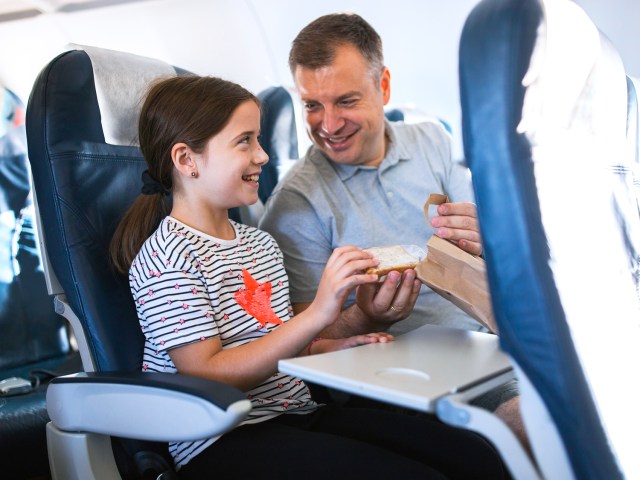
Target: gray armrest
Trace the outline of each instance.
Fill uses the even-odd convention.
[[[242,392],[225,384],[176,374],[101,372],[97,373],[82,373],[54,378],[47,389],[47,410],[54,425],[61,430],[71,432],[85,432],[155,441],[186,441],[206,438],[222,434],[235,426],[243,420],[251,409],[251,405]]]

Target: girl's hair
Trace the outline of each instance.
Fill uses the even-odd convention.
[[[197,153],[202,153],[210,139],[224,128],[239,105],[251,99],[259,105],[259,100],[251,93],[239,85],[216,77],[203,77],[192,75],[183,75],[158,81],[150,86],[140,113],[138,129],[139,144],[146,161],[149,175],[162,185],[163,192],[148,195],[140,194],[125,214],[115,232],[110,244],[110,255],[115,269],[121,273],[127,273],[133,260],[146,240],[157,227],[167,212],[170,201],[166,194],[173,191],[173,164],[171,156],[172,147],[178,143],[184,143]]]

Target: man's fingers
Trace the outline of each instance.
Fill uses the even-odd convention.
[[[482,255],[483,249],[481,242],[474,242],[464,239],[458,241],[459,247],[471,254],[478,256]]]
[[[441,227],[437,229],[436,234],[441,238],[447,239],[453,241],[466,240],[472,242],[480,243],[481,239],[480,235],[478,231],[461,229],[457,229],[448,227]]]
[[[443,203],[437,207],[437,211],[439,215],[448,216],[452,215],[467,216],[477,218],[477,209],[475,204],[467,202],[452,202],[448,203]]]

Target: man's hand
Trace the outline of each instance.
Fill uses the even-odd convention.
[[[476,206],[471,203],[443,203],[437,207],[438,216],[434,216],[431,220],[431,225],[437,229],[436,235],[442,238],[452,241],[464,250],[474,255],[480,256],[483,252],[479,228]]]
[[[415,269],[405,270],[402,274],[394,270],[388,274],[383,282],[361,285],[356,290],[356,303],[358,307],[372,322],[371,329],[381,328],[385,329],[395,323],[408,317],[414,308],[422,283],[417,279]]]

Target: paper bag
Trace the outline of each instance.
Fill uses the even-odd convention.
[[[497,328],[493,314],[489,289],[486,274],[486,266],[484,260],[468,253],[449,241],[433,235],[427,244],[427,254],[416,267],[417,277],[438,294],[450,301],[475,319],[492,332],[497,333]],[[428,222],[428,212],[429,206],[447,202],[447,196],[432,193],[424,208],[425,216]]]

